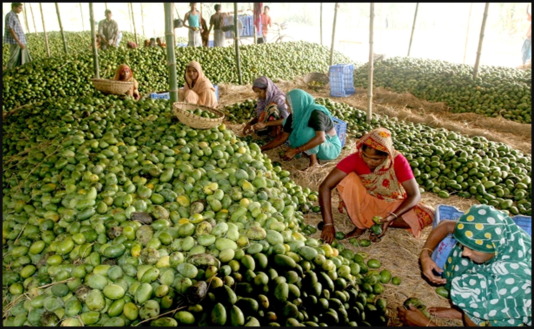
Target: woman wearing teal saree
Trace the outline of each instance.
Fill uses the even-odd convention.
[[[500,327],[523,326],[532,327],[531,244],[531,236],[505,214],[488,205],[475,205],[456,221],[448,220],[442,221],[429,235],[420,256],[421,267],[424,276],[433,284],[444,284],[450,295],[452,308],[432,307],[428,309],[434,317],[462,319],[466,326],[495,326]],[[451,251],[443,269],[439,268],[430,256],[437,245],[450,232],[458,242]],[[407,326],[435,326],[434,322],[424,316],[419,310],[412,308],[408,310],[399,307],[399,318]],[[442,277],[434,273],[442,273]]]
[[[332,119],[332,115],[326,107],[315,103],[313,96],[300,89],[294,89],[287,93],[286,100],[290,114],[283,122],[283,132],[270,142],[261,147],[262,151],[272,149],[277,147],[289,140],[289,144],[290,148],[285,152],[284,160],[290,160],[300,153],[303,153],[309,157],[310,161],[309,167],[314,166],[319,164],[319,160],[332,160],[337,158],[341,152],[342,147],[339,139],[336,133]]]

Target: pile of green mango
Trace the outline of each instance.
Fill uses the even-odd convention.
[[[78,55],[58,56],[35,61],[5,72],[3,78],[3,99],[2,108],[5,112],[24,105],[41,102],[51,97],[55,98],[70,95],[85,95],[95,90],[90,80],[94,75],[92,52],[86,52]],[[252,83],[258,76],[265,75],[274,80],[281,79],[290,79],[311,72],[328,70],[329,51],[326,47],[306,42],[287,43],[251,45],[240,46],[241,70],[241,83]],[[143,97],[153,92],[169,91],[169,74],[166,57],[166,49],[155,47],[132,49],[122,48],[99,51],[99,77],[112,79],[118,65],[124,63],[130,66],[139,85],[139,91]],[[211,48],[189,47],[176,47],[177,84],[183,87],[185,67],[192,59],[201,63],[203,71],[213,84],[226,83],[238,84],[239,80],[234,47],[217,47]],[[348,61],[346,57],[335,52],[334,61]],[[299,54],[306,54],[308,60],[303,61]]]
[[[474,69],[472,65],[450,63],[440,60],[400,57],[393,57],[374,63],[374,87],[382,87],[398,93],[410,93],[418,98],[434,102],[443,102],[449,107],[451,112],[459,113],[470,112],[490,117],[502,117],[506,119],[522,123],[531,123],[531,70],[526,70],[495,66],[480,66],[477,77],[473,78]],[[368,88],[368,63],[354,68],[354,80],[356,87]]]
[[[64,31],[67,46],[68,56],[73,56],[88,53],[92,54],[91,31],[76,32]],[[33,60],[41,60],[49,57],[46,45],[44,32],[27,33],[26,36],[28,47]],[[48,44],[50,51],[50,57],[61,57],[65,56],[65,51],[63,43],[63,38],[61,32],[57,31],[47,32]],[[121,43],[121,47],[126,48],[126,43],[129,41],[135,42],[135,34],[123,30],[123,35]],[[3,66],[6,66],[9,59],[9,44],[3,44]],[[137,39],[141,47],[146,38],[138,34]],[[184,37],[177,37],[177,43],[184,42],[188,42]]]
[[[410,163],[422,191],[432,192],[443,198],[447,198],[454,194],[464,198],[476,198],[479,202],[489,204],[499,209],[508,211],[513,215],[531,215],[531,156],[514,149],[503,143],[493,142],[481,136],[467,137],[450,130],[432,127],[422,124],[401,121],[397,119],[374,114],[370,123],[367,122],[367,115],[365,111],[327,98],[317,98],[315,102],[325,105],[333,115],[348,123],[347,131],[348,137],[359,138],[369,131],[377,127],[384,127],[392,131],[395,148],[404,154]],[[241,123],[248,120],[255,110],[255,100],[249,99],[237,104],[226,106],[227,117]]]
[[[22,108],[5,118],[3,126],[2,270],[4,326],[137,326],[229,325],[296,326],[382,326],[387,324],[387,302],[381,295],[390,283],[391,275],[375,260],[342,247],[334,248],[302,233],[303,217],[301,202],[317,201],[317,193],[296,185],[286,170],[274,165],[255,143],[246,144],[223,125],[211,129],[199,130],[183,125],[172,114],[167,101],[146,99],[138,101],[97,94],[52,99]]]

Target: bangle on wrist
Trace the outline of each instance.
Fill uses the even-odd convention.
[[[425,250],[429,251],[430,254],[432,254],[434,250],[429,248],[423,247],[425,248],[422,248],[421,252],[425,251]]]
[[[333,223],[326,223],[322,226],[333,226]]]
[[[398,215],[393,212],[389,212],[390,215],[394,216],[395,219],[399,218],[398,217]]]

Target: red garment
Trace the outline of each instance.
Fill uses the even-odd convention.
[[[271,18],[270,16],[265,14],[261,14],[262,33],[263,35],[267,35],[268,33],[269,25],[271,25]]]
[[[336,167],[346,173],[355,172],[358,176],[372,173],[369,168],[362,158],[359,152],[350,155],[346,157],[338,163]],[[395,174],[399,182],[402,183],[415,177],[410,165],[406,158],[400,153],[394,158],[394,168]],[[387,180],[383,183],[387,184]]]

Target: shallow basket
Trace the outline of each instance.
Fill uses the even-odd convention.
[[[173,105],[173,111],[177,118],[183,123],[193,128],[200,129],[208,129],[216,127],[222,123],[224,118],[224,113],[216,109],[200,105],[182,102],[175,102]],[[191,112],[198,108],[215,113],[220,116],[217,118],[204,118],[196,115]]]
[[[100,91],[107,94],[123,95],[127,94],[129,90],[133,87],[134,81],[120,81],[107,79],[93,78],[91,80],[95,88]]]
[[[315,89],[324,88],[329,84],[329,78],[327,74],[316,72],[311,72],[313,73],[308,73],[304,78],[304,82],[311,88]],[[319,86],[313,85],[313,82],[318,82],[322,85]]]

